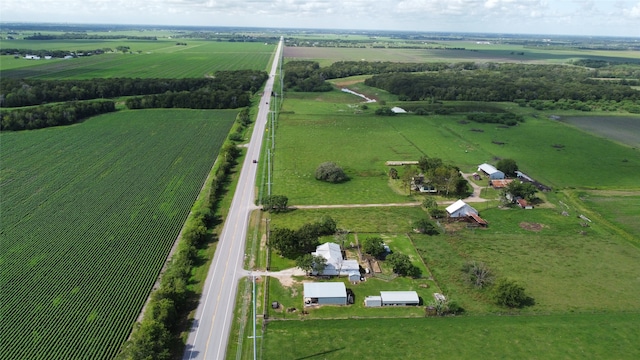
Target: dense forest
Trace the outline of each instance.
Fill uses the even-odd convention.
[[[158,94],[168,92],[194,91],[200,89],[231,91],[235,94],[239,91],[246,91],[253,92],[257,91],[268,77],[264,71],[246,70],[217,72],[213,78],[159,79],[143,79],[123,78],[80,80],[55,80],[57,81],[0,78],[0,107],[17,107],[37,105],[53,102],[107,98],[126,96]]]
[[[631,100],[636,101],[640,99],[640,93],[628,85],[638,85],[638,80],[604,81],[592,78],[592,72],[584,68],[546,65],[498,64],[489,64],[486,68],[470,69],[465,71],[449,70],[417,74],[395,73],[377,75],[365,81],[365,85],[381,88],[399,96],[401,100],[422,100],[434,98],[440,100],[485,101],[548,100],[558,101],[562,99],[580,101],[615,100],[613,101]]]
[[[106,113],[115,111],[115,102],[108,100],[106,101],[76,102],[69,102],[52,105],[45,105],[23,109],[18,109],[0,112],[0,131],[10,130],[12,131],[36,129],[54,126],[69,125],[90,117]]]
[[[102,113],[115,111],[114,101],[93,101],[99,99],[135,96],[126,100],[126,105],[131,109],[154,108],[173,108],[218,109],[246,107],[250,105],[251,94],[259,90],[268,78],[267,72],[254,70],[218,71],[212,78],[180,79],[141,79],[123,78],[80,80],[60,80],[56,81],[0,78],[0,105],[4,108],[33,106],[25,109],[3,110],[0,114],[0,130],[21,130],[71,124]]]

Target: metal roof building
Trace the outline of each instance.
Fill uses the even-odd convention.
[[[505,178],[505,174],[501,171],[500,171],[493,166],[489,164],[485,163],[482,164],[478,166],[478,171],[481,171],[488,175],[490,179],[503,179]]]
[[[303,294],[305,306],[317,304],[318,305],[330,304],[337,305],[347,305],[347,298],[346,287],[343,282],[326,282],[324,283],[304,283],[304,294]]]
[[[416,291],[380,291],[380,295],[382,302],[382,306],[400,306],[415,305],[419,305],[419,297]]]
[[[317,246],[315,253],[314,251],[311,255],[324,257],[327,261],[326,266],[321,275],[328,275],[332,276],[339,275],[348,275],[354,273],[360,273],[360,267],[357,260],[349,260],[343,259],[339,244],[328,242]],[[317,271],[312,271],[312,275],[318,275]]]
[[[472,214],[478,214],[477,210],[466,203],[462,200],[459,200],[454,203],[448,206],[446,209],[447,214],[451,217],[464,217],[469,216]]]

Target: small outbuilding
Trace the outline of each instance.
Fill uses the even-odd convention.
[[[304,283],[304,294],[303,294],[305,306],[318,305],[347,305],[347,293],[345,284],[342,282],[325,282],[323,283]]]
[[[382,306],[414,306],[419,305],[419,297],[416,291],[381,291],[380,294]]]
[[[382,298],[379,296],[367,296],[366,298],[365,296],[364,303],[365,307],[381,307],[382,305]]]
[[[458,220],[466,220],[481,226],[487,226],[488,223],[480,217],[477,210],[464,202],[465,201],[459,200],[446,208],[446,211],[449,217],[450,218]]]
[[[446,211],[449,217],[454,218],[461,218],[469,216],[472,214],[478,215],[478,211],[460,199],[446,208]]]

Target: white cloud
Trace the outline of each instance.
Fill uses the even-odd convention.
[[[479,31],[533,33],[543,31],[547,33],[568,33],[602,35],[625,35],[640,36],[640,30],[636,20],[640,18],[640,1],[623,0],[404,0],[166,0],[0,0],[0,11],[3,21],[102,23],[128,23],[182,25],[348,28],[430,31]]]

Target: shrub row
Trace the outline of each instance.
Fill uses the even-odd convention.
[[[73,101],[49,106],[45,105],[24,109],[19,109],[0,112],[0,131],[4,131],[8,130],[12,131],[27,130],[43,128],[54,126],[68,125],[79,122],[87,118],[105,113],[112,112],[116,110],[114,101],[99,101],[81,102]]]

